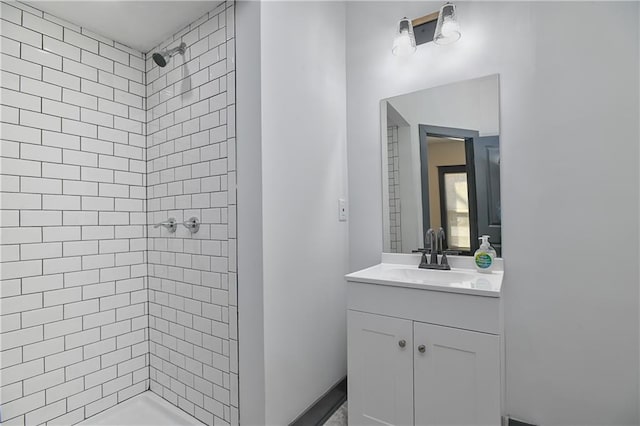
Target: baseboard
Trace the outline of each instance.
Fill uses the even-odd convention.
[[[324,424],[333,414],[347,399],[347,378],[345,377],[328,391],[288,426],[319,426]]]
[[[503,416],[502,419],[502,426],[538,426],[533,424],[525,422],[521,420],[515,419],[509,416]]]

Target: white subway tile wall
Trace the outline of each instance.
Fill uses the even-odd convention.
[[[95,39],[83,29],[61,21],[19,2],[1,3],[2,62],[1,125],[1,274],[1,400],[3,424],[72,424],[149,388],[148,313],[146,234],[145,99],[138,86],[143,83],[143,53],[119,49],[115,42]],[[123,79],[116,76],[119,67],[138,69]],[[114,90],[126,93],[130,103],[114,101]],[[104,77],[98,82],[99,70]]]
[[[151,390],[207,424],[238,424],[238,386],[236,274],[235,120],[234,19],[232,2],[225,2],[160,45],[153,52],[185,42],[187,46],[185,56],[175,55],[165,68],[158,67],[148,54],[146,59],[148,219],[149,224],[159,223],[173,217],[180,223],[194,216],[202,222],[198,233],[192,234],[180,224],[174,234],[163,228],[148,228],[150,374]]]
[[[188,63],[180,67],[181,58],[177,57],[163,70],[152,64],[150,57],[18,2],[1,2],[0,185],[1,234],[0,337],[0,399],[3,424],[73,424],[150,388],[207,423],[237,423],[237,315],[235,285],[235,160],[235,124],[233,54],[233,3],[223,4],[166,42],[198,43],[199,57],[187,50]],[[182,226],[174,236],[149,226],[171,215],[180,220],[197,215],[203,222],[199,233],[192,235]]]

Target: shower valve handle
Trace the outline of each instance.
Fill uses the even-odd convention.
[[[170,233],[174,233],[176,231],[177,225],[175,218],[168,218],[166,221],[158,223],[154,225],[154,228],[157,228],[161,226],[165,227]]]
[[[183,226],[185,226],[191,233],[195,233],[199,231],[200,225],[200,224],[199,220],[195,217],[191,217],[186,221],[183,222]]]

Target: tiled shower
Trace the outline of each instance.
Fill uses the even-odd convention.
[[[1,396],[3,424],[74,424],[149,389],[206,424],[238,424],[238,368],[236,275],[234,3],[224,2],[162,43],[160,48],[185,42],[188,46],[184,59],[178,56],[162,69],[153,63],[150,52],[139,52],[20,2],[2,2],[1,121],[2,260],[1,269]],[[175,233],[154,225],[173,217],[179,223]],[[194,216],[202,223],[193,235],[182,223]]]

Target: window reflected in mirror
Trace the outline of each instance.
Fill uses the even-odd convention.
[[[448,248],[453,250],[470,252],[471,248],[470,242],[471,237],[467,175],[466,166],[438,166],[439,175],[440,211],[442,220],[441,225],[448,236]]]

